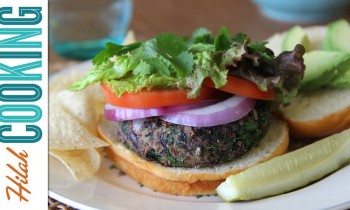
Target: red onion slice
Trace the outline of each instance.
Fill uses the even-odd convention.
[[[159,116],[186,110],[193,109],[209,105],[215,103],[216,101],[211,100],[209,101],[210,100],[191,104],[182,105],[170,106],[155,108],[125,108],[117,107],[107,103],[105,106],[104,110],[104,114],[105,118],[111,121],[120,121],[131,120],[150,117]]]
[[[240,119],[249,113],[254,107],[256,101],[253,99],[241,96],[235,95],[221,102],[211,105],[200,108],[169,114],[159,117],[163,120],[171,123],[178,124],[195,127],[207,127],[219,125],[228,123],[236,121]]]

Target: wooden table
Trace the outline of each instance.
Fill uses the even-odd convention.
[[[216,33],[221,26],[229,27],[233,33],[239,32],[243,32],[247,34],[255,41],[265,39],[274,33],[279,31],[283,31],[295,24],[299,24],[304,26],[314,24],[325,24],[328,22],[308,23],[291,23],[279,22],[268,19],[260,14],[255,6],[248,0],[173,0],[134,0],[134,15],[132,20],[131,27],[140,39],[146,39],[152,37],[157,34],[163,32],[173,32],[182,35],[191,34],[194,29],[200,27],[205,27]],[[350,9],[343,17],[350,20]]]
[[[239,32],[243,32],[249,35],[253,41],[264,40],[276,32],[283,31],[296,24],[304,26],[319,24],[326,24],[327,21],[315,23],[288,23],[275,21],[267,18],[261,15],[255,5],[247,0],[161,0],[134,0],[134,5],[133,14],[130,27],[135,33],[138,40],[143,40],[151,38],[160,33],[165,32],[172,32],[181,35],[187,35],[191,34],[193,30],[199,27],[206,27],[214,33],[218,31],[221,26],[226,26],[234,33]],[[59,57],[49,50],[49,68],[50,72],[57,71],[67,66],[76,62]],[[346,13],[336,18],[344,18],[350,21],[350,7]]]
[[[199,27],[205,27],[215,33],[218,31],[221,26],[227,26],[233,33],[238,32],[243,32],[249,35],[253,41],[264,40],[274,33],[286,30],[293,25],[298,24],[304,26],[319,24],[325,24],[328,22],[308,23],[288,23],[271,20],[261,15],[253,4],[247,0],[160,0],[134,0],[134,6],[133,15],[130,27],[135,33],[138,40],[143,40],[151,38],[160,33],[165,32],[173,32],[182,35],[191,34],[193,30]],[[49,71],[54,72],[62,69],[69,65],[75,64],[80,61],[70,60],[60,57],[49,51]],[[350,7],[346,13],[336,18],[344,18],[350,21]]]

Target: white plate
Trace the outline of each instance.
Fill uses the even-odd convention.
[[[246,202],[224,203],[218,196],[205,196],[198,198],[194,196],[174,196],[156,192],[141,186],[124,174],[122,176],[118,170],[108,168],[113,164],[106,159],[96,177],[84,182],[78,182],[74,180],[64,166],[56,159],[50,157],[49,162],[49,195],[53,198],[73,207],[86,210],[93,209],[135,210],[139,209],[146,210],[158,210],[162,209],[173,210],[188,209],[195,210],[210,209],[223,210],[238,209],[242,210],[259,209],[282,209],[286,210],[291,209],[343,209],[350,208],[350,165],[309,186],[292,192],[277,196],[259,200]],[[72,71],[84,71],[90,69],[91,60],[69,68],[57,74],[65,74]]]

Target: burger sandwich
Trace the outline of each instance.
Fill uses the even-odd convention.
[[[283,52],[276,57],[271,50],[266,47],[267,42],[252,42],[247,35],[240,33],[232,35],[227,28],[221,28],[217,35],[213,35],[207,29],[199,28],[189,37],[182,37],[169,33],[161,34],[152,39],[127,45],[119,45],[107,42],[106,48],[93,59],[94,67],[87,75],[71,86],[70,90],[78,91],[94,83],[100,83],[106,102],[104,109],[104,117],[98,125],[99,134],[109,145],[106,149],[107,154],[117,167],[137,182],[156,191],[180,195],[201,195],[215,193],[216,187],[230,175],[237,173],[263,161],[284,153],[288,146],[288,132],[287,125],[272,114],[277,104],[285,104],[295,96],[304,73],[303,55],[305,50],[302,45],[296,45],[294,50]]]

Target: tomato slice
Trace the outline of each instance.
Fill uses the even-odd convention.
[[[124,93],[119,97],[113,93],[110,87],[104,84],[101,84],[104,96],[107,102],[115,106],[127,108],[147,108],[167,106],[178,105],[200,102],[199,101],[216,99],[218,94],[216,90],[208,87],[202,87],[201,94],[195,98],[191,99],[187,98],[187,92],[183,90],[173,89],[169,90],[155,89],[150,91],[146,90],[143,90],[139,92],[131,93]]]
[[[223,86],[219,88],[220,90],[234,94],[235,94],[256,99],[267,100],[271,100],[275,98],[275,94],[274,90],[269,90],[265,92],[259,89],[257,85],[254,83],[250,81],[234,76],[228,76],[226,85]],[[204,85],[210,87],[215,88],[215,86],[211,79],[207,78],[204,82]]]

